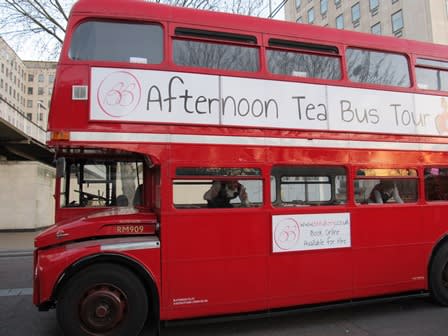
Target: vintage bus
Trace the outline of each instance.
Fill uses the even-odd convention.
[[[406,40],[264,19],[161,5],[139,0],[79,0],[72,9],[58,66],[49,118],[50,146],[56,151],[57,163],[55,224],[35,238],[34,271],[34,303],[41,311],[56,307],[58,320],[66,335],[137,335],[146,323],[157,329],[159,322],[252,312],[261,314],[287,308],[354,301],[394,295],[431,294],[439,304],[448,304],[448,47]]]

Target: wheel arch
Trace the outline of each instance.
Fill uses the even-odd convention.
[[[67,267],[58,279],[52,293],[51,301],[56,302],[61,291],[68,282],[74,275],[92,265],[103,263],[114,263],[125,267],[133,272],[141,280],[146,291],[150,294],[148,300],[151,308],[148,317],[151,321],[158,323],[160,316],[160,303],[159,292],[152,274],[138,261],[130,257],[124,255],[113,253],[103,253],[99,254],[95,254],[84,257]]]
[[[448,233],[445,233],[445,235],[439,239],[439,240],[433,248],[431,252],[431,253],[428,264],[427,265],[428,283],[428,287],[430,282],[431,267],[433,263],[434,259],[438,252],[444,245],[448,244]]]

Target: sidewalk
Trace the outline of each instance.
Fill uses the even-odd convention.
[[[0,231],[0,256],[15,255],[31,255],[34,248],[34,237],[38,235],[40,231],[13,232],[4,232]]]

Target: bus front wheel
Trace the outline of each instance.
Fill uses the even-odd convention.
[[[432,296],[438,303],[444,306],[448,306],[448,243],[445,243],[436,253],[432,262],[430,270],[430,288]]]
[[[136,275],[124,267],[114,264],[95,264],[81,271],[72,278],[68,282],[62,289],[57,304],[57,315],[58,321],[65,335],[75,336],[100,335],[109,336],[124,335],[129,336],[138,335],[145,323],[148,315],[148,301],[145,294],[145,287]]]

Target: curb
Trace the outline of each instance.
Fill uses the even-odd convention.
[[[17,257],[32,256],[33,254],[33,250],[0,250],[0,258],[9,257]]]

